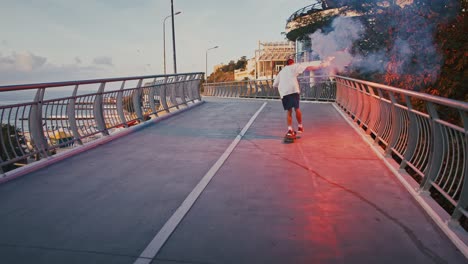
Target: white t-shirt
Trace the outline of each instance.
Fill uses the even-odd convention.
[[[279,93],[281,98],[289,94],[300,93],[300,89],[298,81],[297,76],[305,71],[307,67],[312,66],[316,66],[320,65],[320,61],[315,61],[313,62],[299,63],[286,66],[281,70],[274,81],[273,87],[278,87]]]

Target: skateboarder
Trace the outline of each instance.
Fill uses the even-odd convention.
[[[299,107],[300,93],[300,89],[297,76],[305,71],[314,71],[329,66],[334,57],[331,57],[322,62],[315,61],[313,62],[307,62],[295,64],[293,59],[288,59],[287,64],[279,73],[274,81],[273,86],[278,88],[280,96],[282,100],[283,107],[287,112],[287,120],[288,130],[285,138],[295,138],[296,134],[292,126],[292,110],[294,107],[297,122],[298,124],[298,132],[300,133],[304,132],[302,121],[302,114]]]

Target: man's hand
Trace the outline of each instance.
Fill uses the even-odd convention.
[[[331,57],[327,57],[321,64],[321,67],[325,68],[326,67],[330,66],[331,62],[336,58],[333,56],[329,56]]]

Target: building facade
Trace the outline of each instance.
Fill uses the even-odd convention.
[[[279,71],[286,65],[286,61],[290,58],[294,58],[295,52],[296,54],[294,42],[289,41],[275,42],[263,42],[259,41],[257,50],[255,50],[255,56],[248,60],[247,66],[245,70],[235,70],[235,80],[258,79],[271,79],[275,78]]]

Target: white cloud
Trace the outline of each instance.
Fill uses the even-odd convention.
[[[97,65],[102,65],[113,66],[112,58],[107,56],[102,56],[94,58],[93,63]]]
[[[4,71],[7,70],[14,70],[22,72],[29,72],[33,70],[37,69],[41,67],[46,63],[47,59],[43,57],[37,56],[33,54],[28,52],[24,53],[18,53],[15,52],[11,55],[6,57],[0,56],[0,70]]]
[[[80,58],[76,57],[73,64],[69,64],[59,65],[48,62],[47,58],[27,52],[21,53],[13,52],[12,54],[4,56],[5,55],[0,54],[0,85],[7,85],[31,83],[66,81],[84,79],[91,79],[107,73],[102,68],[95,65],[87,66],[83,65]]]

